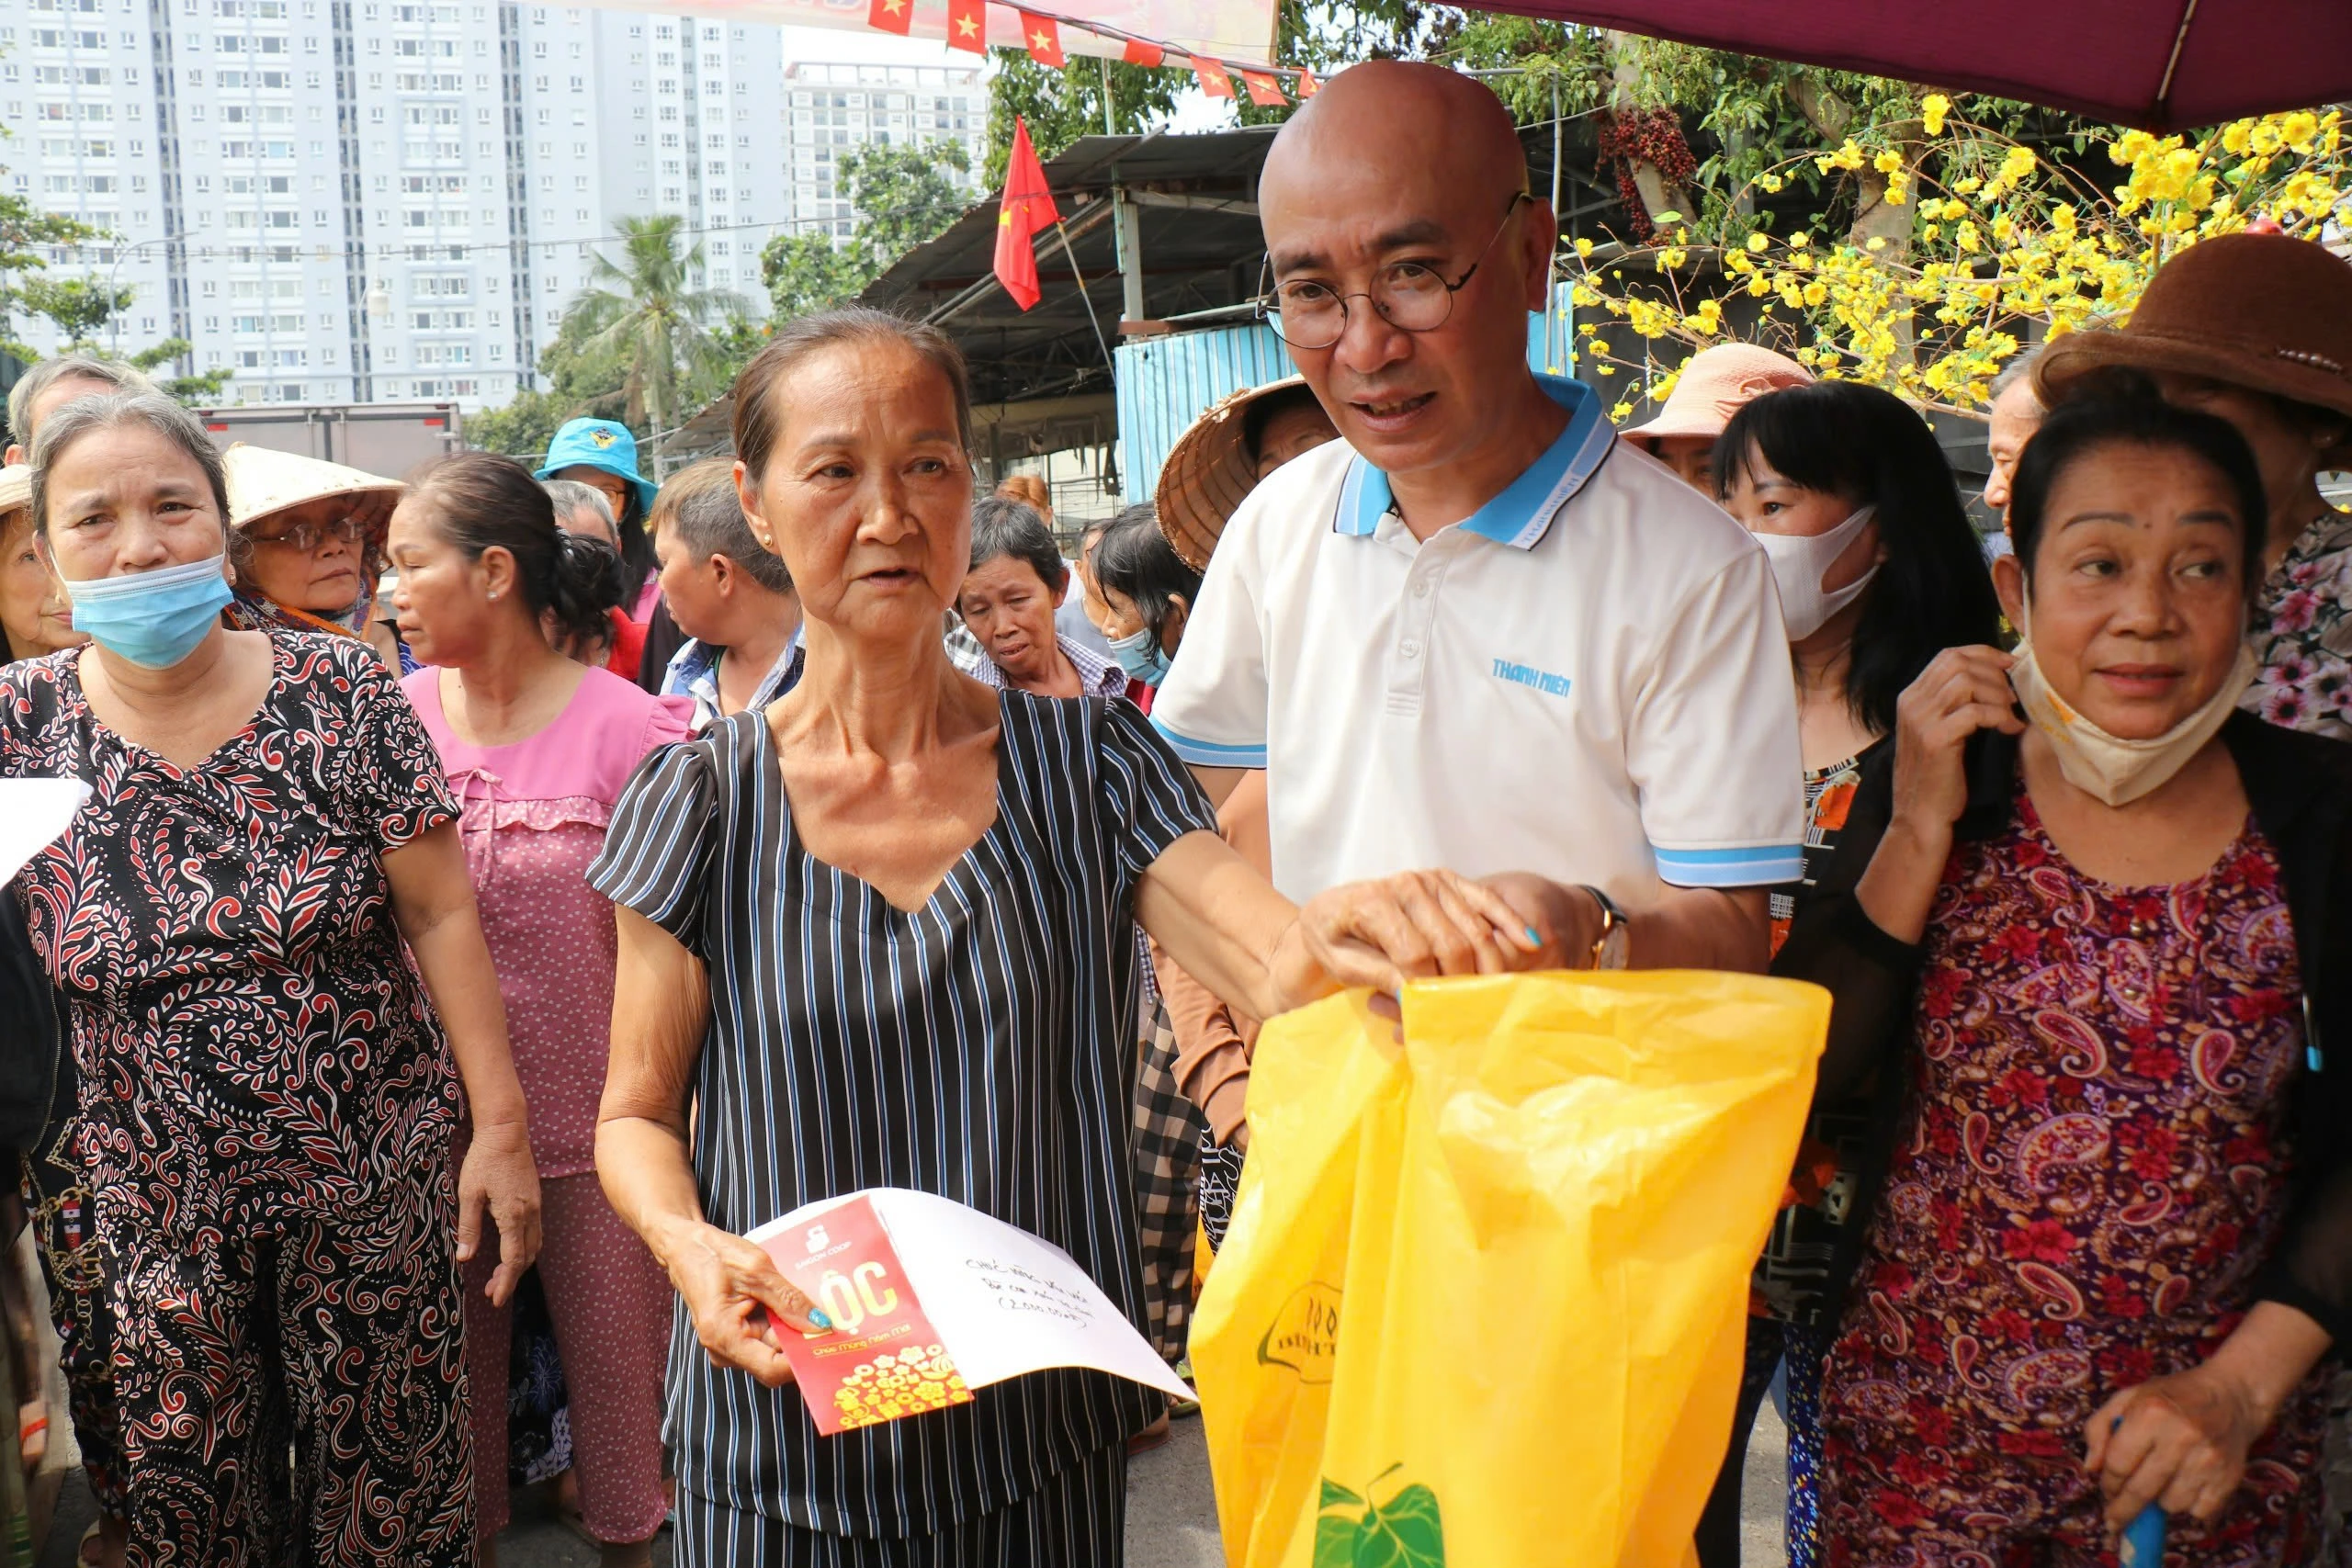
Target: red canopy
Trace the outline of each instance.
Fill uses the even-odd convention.
[[[2151,130],[2199,127],[2268,111],[2310,107],[2352,97],[2352,0],[1477,0],[1482,8],[1614,28],[1705,46],[2025,100]]]

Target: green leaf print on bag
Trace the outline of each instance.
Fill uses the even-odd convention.
[[[1312,1568],[1443,1568],[1445,1558],[1440,1507],[1436,1495],[1426,1485],[1415,1483],[1402,1487],[1385,1504],[1372,1502],[1370,1494],[1379,1483],[1403,1467],[1399,1464],[1377,1476],[1362,1495],[1327,1478],[1322,1479]]]

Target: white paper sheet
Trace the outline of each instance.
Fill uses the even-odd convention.
[[[925,1315],[968,1387],[977,1388],[1050,1367],[1091,1367],[1189,1400],[1193,1391],[1170,1371],[1116,1306],[1064,1250],[1025,1232],[944,1197],[911,1190],[878,1188],[808,1205],[749,1234],[757,1244],[856,1195],[870,1199]]]
[[[6,885],[37,853],[59,839],[93,792],[87,783],[73,778],[0,779],[0,885]]]

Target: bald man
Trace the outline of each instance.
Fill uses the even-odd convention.
[[[1544,965],[1763,969],[1768,956],[1767,889],[1799,874],[1801,771],[1789,654],[1765,556],[1744,529],[1647,455],[1617,443],[1591,389],[1529,369],[1528,312],[1544,309],[1556,227],[1548,205],[1530,194],[1517,132],[1498,100],[1476,81],[1426,63],[1374,62],[1350,68],[1299,110],[1272,147],[1258,193],[1281,333],[1342,439],[1288,463],[1251,492],[1222,536],[1152,718],[1220,802],[1243,769],[1267,768],[1272,876],[1296,900],[1355,878],[1430,863],[1494,879],[1544,939]]]

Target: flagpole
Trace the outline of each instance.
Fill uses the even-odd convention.
[[[1097,317],[1066,231],[1066,221],[1057,220],[1055,228],[1089,315],[1090,321],[1107,365],[1115,371],[1115,361],[1102,333]]]
[[[1107,55],[1097,56],[1100,64],[1104,101],[1104,123],[1106,135],[1116,136],[1114,116],[1112,78]]]

